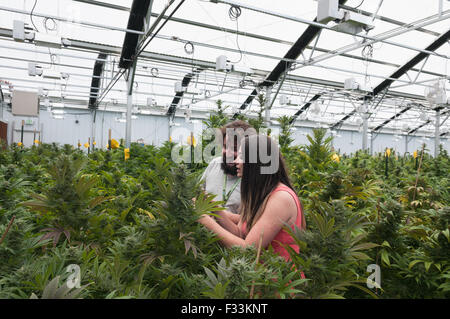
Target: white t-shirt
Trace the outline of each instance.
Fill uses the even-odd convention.
[[[222,157],[218,157],[213,159],[205,170],[201,178],[203,181],[203,187],[207,193],[216,194],[215,200],[219,201],[223,200],[224,176],[224,172],[221,167]],[[225,194],[227,194],[235,187],[229,198],[225,205],[228,210],[234,213],[238,213],[241,199],[240,192],[240,178],[236,176],[227,175],[225,190]]]

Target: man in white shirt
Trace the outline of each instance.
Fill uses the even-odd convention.
[[[205,170],[201,178],[204,181],[203,186],[206,192],[216,195],[215,201],[225,201],[225,207],[230,211],[234,213],[239,213],[239,208],[241,199],[240,194],[240,178],[237,177],[237,170],[233,161],[236,159],[240,142],[243,137],[247,135],[255,134],[257,132],[248,123],[238,120],[228,124],[221,129],[223,140],[222,156],[213,159]],[[233,139],[228,140],[228,136],[233,136]]]

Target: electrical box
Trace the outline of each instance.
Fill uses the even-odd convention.
[[[435,102],[436,104],[440,104],[440,105],[448,103],[447,102],[447,98],[445,89],[443,89],[438,92],[437,91]]]
[[[363,85],[359,83],[353,78],[349,78],[344,81],[344,89],[347,90],[352,90],[362,92],[369,92],[373,91],[373,89],[372,87]]]
[[[182,85],[182,82],[176,82],[174,87],[175,93],[181,93],[185,91],[185,89]]]
[[[344,89],[347,90],[354,90],[358,89],[358,84],[354,78],[348,78],[350,79],[346,79],[344,83]]]
[[[28,62],[28,72],[29,76],[34,76],[38,75],[38,76],[42,75],[43,71],[42,68],[38,67],[36,63],[34,63],[30,62],[29,64]]]
[[[26,34],[25,28],[26,24],[23,21],[19,20],[14,20],[13,23],[13,39],[18,42],[24,42],[25,40],[29,40],[29,41],[33,40],[34,36],[34,33],[30,32]]]
[[[279,100],[281,105],[285,105],[289,103],[290,101],[289,102],[289,97],[285,95],[280,95],[280,99]]]
[[[228,61],[226,56],[225,55],[221,55],[216,58],[216,71],[230,71],[231,68]]]
[[[317,21],[320,23],[326,24],[331,21],[334,21],[338,23],[333,29],[345,32],[352,34],[357,34],[364,30],[368,31],[374,28],[372,24],[371,18],[358,13],[352,12],[348,10],[339,9],[339,0],[318,0]]]
[[[12,96],[12,114],[22,116],[38,116],[39,112],[39,97],[37,92],[31,92],[14,90]]]
[[[339,10],[339,4],[338,0],[318,0],[318,6],[317,21],[320,23],[325,24],[331,21],[338,19],[342,19],[344,15],[342,11]]]
[[[369,31],[375,27],[371,23],[370,17],[367,17],[360,14],[352,13],[354,12],[345,11],[344,16],[339,24],[333,27],[333,29],[353,34],[358,34],[364,30]]]
[[[13,38],[15,41],[24,42],[25,40],[25,23],[22,21],[18,20],[14,20],[13,23]]]
[[[147,107],[150,107],[154,105],[155,104],[156,104],[153,98],[152,97],[148,97],[147,100]]]

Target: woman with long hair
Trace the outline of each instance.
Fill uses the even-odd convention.
[[[277,145],[270,137],[263,135],[251,135],[245,137],[242,142],[235,163],[237,167],[238,176],[241,177],[241,196],[240,215],[225,211],[218,212],[219,217],[217,221],[209,215],[203,215],[198,221],[218,235],[225,247],[253,245],[257,248],[261,239],[261,248],[267,248],[270,244],[276,253],[289,260],[289,253],[282,245],[290,245],[298,254],[299,248],[288,232],[283,228],[287,225],[305,229],[305,221],[302,206],[290,182],[284,161]]]

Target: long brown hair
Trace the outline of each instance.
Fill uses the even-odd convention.
[[[241,181],[241,204],[240,208],[241,220],[247,222],[247,228],[249,231],[261,216],[265,208],[269,195],[277,186],[281,182],[290,188],[295,191],[291,184],[283,157],[277,145],[270,137],[261,134],[244,137],[241,146],[243,165],[243,169]],[[272,165],[273,169],[267,169]],[[265,167],[267,173],[263,173]],[[263,156],[265,153],[267,157]]]

